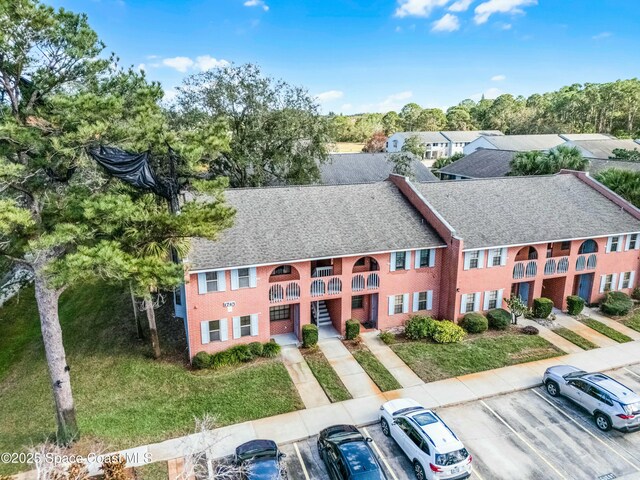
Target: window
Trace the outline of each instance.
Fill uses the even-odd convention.
[[[242,337],[251,335],[251,316],[247,315],[248,316],[244,316],[240,317],[240,336]]]
[[[286,305],[287,306],[278,306],[270,307],[270,321],[286,320],[290,319],[290,306]]]
[[[394,311],[393,309],[394,314],[398,314],[403,313],[403,295],[395,295],[394,298]]]
[[[561,250],[569,250],[570,248],[570,241],[563,241],[561,244]]]
[[[631,284],[631,272],[625,272],[621,275],[623,275],[622,280],[622,284],[621,288],[626,289],[626,288],[630,288]]]
[[[420,268],[427,267],[430,265],[430,260],[431,250],[427,249],[425,250],[420,250],[419,255],[420,255],[419,260],[419,266]]]
[[[631,234],[629,237],[629,249],[637,249],[638,247],[638,235],[637,233],[635,234]]]
[[[182,291],[181,287],[174,289],[174,292],[175,304],[179,306],[182,306]]]
[[[473,294],[468,294],[466,298],[466,312],[473,312],[475,309],[475,305],[476,293],[471,293]]]
[[[398,142],[397,140],[393,140],[393,148],[397,148],[398,146]]]
[[[609,274],[605,276],[604,289],[604,291],[611,291],[613,288],[613,274]]]
[[[472,252],[467,252],[467,253],[469,260],[469,269],[472,269],[479,268],[479,263],[480,251],[470,251]]]
[[[352,301],[351,303],[352,309],[362,309],[363,307],[364,296],[360,295],[356,296],[352,296]]]
[[[272,275],[276,276],[277,275],[286,275],[291,274],[292,270],[290,265],[283,265],[278,267],[273,271]]]
[[[427,310],[428,308],[428,299],[427,301],[428,296],[428,292],[420,292],[418,295],[418,310]]]
[[[209,292],[214,292],[218,291],[218,272],[206,272],[206,291]]]
[[[250,279],[249,268],[241,268],[243,269],[238,269],[237,273],[238,277],[238,288],[246,288],[250,287]]]
[[[403,251],[404,252],[396,252],[395,265],[395,269],[398,270],[404,270],[405,268],[405,264],[407,252]]]
[[[500,248],[496,249],[493,249],[492,254],[492,266],[500,266],[502,263],[502,251],[504,251]]]
[[[615,236],[611,238],[610,250],[611,252],[615,252],[619,251],[620,236]]]
[[[221,340],[220,329],[220,322],[219,320],[209,321],[209,340],[212,341],[219,341]]]
[[[494,309],[498,307],[497,303],[499,291],[497,290],[493,290],[495,291],[491,291],[488,293],[489,297],[487,304],[488,304],[488,309]]]
[[[366,258],[364,257],[362,257],[355,262],[354,266],[364,266],[365,264]]]

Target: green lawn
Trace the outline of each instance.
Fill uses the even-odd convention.
[[[425,382],[429,382],[466,374],[563,355],[563,352],[539,336],[532,336],[508,332],[501,335],[489,335],[471,338],[459,343],[449,344],[439,344],[427,342],[407,342],[394,344],[389,347]]]
[[[312,372],[316,378],[331,402],[337,402],[347,400],[352,398],[350,394],[329,362],[321,351],[317,347],[309,349],[300,349],[303,355]]]
[[[594,319],[589,318],[585,318],[580,320],[586,325],[600,333],[610,338],[619,343],[631,342],[632,338],[624,334],[619,332],[603,323]]]
[[[345,343],[354,357],[373,381],[383,392],[403,388],[396,379],[366,346],[358,345],[354,345],[349,342]]]
[[[124,448],[177,436],[193,431],[195,415],[212,414],[220,426],[305,408],[281,360],[264,360],[216,371],[193,372],[187,369],[184,336],[181,322],[171,319],[166,308],[158,310],[158,320],[164,357],[161,361],[152,361],[147,341],[139,342],[136,337],[128,290],[109,286],[88,284],[66,292],[61,299],[60,315],[82,439],[75,447],[80,450],[91,447],[93,442],[103,442],[105,449]],[[0,451],[19,451],[24,446],[42,441],[55,430],[54,412],[32,288],[27,288],[0,311]],[[0,474],[15,472],[24,466],[0,464]]]
[[[599,346],[569,329],[564,327],[559,327],[554,329],[553,328],[553,332],[564,338],[574,344],[578,346],[584,350],[589,350],[597,348]]]
[[[640,311],[636,311],[635,313],[631,315],[631,317],[623,321],[622,323],[626,326],[640,332]]]

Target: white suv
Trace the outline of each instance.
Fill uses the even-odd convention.
[[[380,420],[381,428],[384,434],[393,438],[413,464],[415,475],[418,480],[462,480],[470,477],[472,469],[472,457],[464,447],[462,443],[436,413],[421,406],[416,401],[406,398],[387,402],[380,407]]]
[[[552,396],[563,395],[578,404],[594,416],[596,426],[603,431],[607,431],[613,428],[624,431],[629,431],[640,429],[640,397],[630,389],[605,374],[599,373],[588,373],[572,366],[560,365],[546,369],[543,379],[547,392]]]

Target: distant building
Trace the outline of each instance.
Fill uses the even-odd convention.
[[[565,145],[577,147],[585,157],[605,160],[615,157],[614,150],[618,149],[633,150],[640,150],[640,144],[638,140],[608,138],[610,139],[590,139],[582,140],[578,139],[566,142]]]
[[[387,152],[400,152],[406,140],[411,137],[418,137],[421,143],[425,145],[425,159],[435,159],[445,157],[449,157],[456,153],[462,153],[465,146],[482,136],[501,136],[504,134],[497,130],[486,130],[482,131],[441,131],[419,132],[397,132],[389,137],[386,146]]]
[[[523,135],[481,136],[464,147],[464,153],[468,155],[480,148],[517,151],[547,151],[571,141],[592,140],[611,140],[611,136],[603,134],[536,134],[532,135]]]
[[[326,185],[337,185],[379,182],[387,179],[392,172],[393,165],[388,161],[390,153],[357,153],[353,154],[331,154],[327,163],[319,165],[321,179],[320,183]],[[438,181],[437,177],[416,157],[412,163],[413,177],[414,181],[420,182]]]

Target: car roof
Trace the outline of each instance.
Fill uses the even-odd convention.
[[[379,471],[380,467],[367,442],[363,441],[350,441],[339,445],[339,449],[344,457],[346,465],[350,472],[356,475],[366,472]]]
[[[453,432],[440,418],[436,413],[430,410],[422,408],[423,409],[410,411],[405,416],[413,421],[414,425],[422,431],[428,438],[436,449],[441,453],[446,453],[464,448],[462,443]]]
[[[614,379],[602,373],[590,373],[581,377],[600,387],[608,393],[623,403],[627,404],[640,402],[640,396],[630,389]]]
[[[274,441],[270,440],[256,439],[258,440],[252,440],[240,445],[236,449],[236,455],[242,456],[250,452],[258,451],[262,451],[277,450],[277,445]]]

